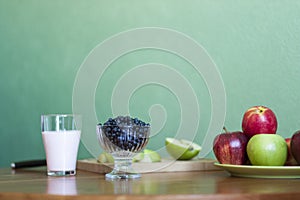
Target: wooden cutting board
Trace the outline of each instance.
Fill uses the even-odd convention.
[[[221,169],[213,165],[217,161],[213,159],[197,159],[186,161],[177,161],[165,159],[161,159],[163,160],[160,162],[149,163],[143,162],[139,162],[133,163],[133,167],[136,172],[141,173],[165,172],[169,172],[190,171],[204,171],[215,170],[219,170]],[[96,159],[86,159],[82,160],[78,160],[77,165],[77,169],[103,174],[111,171],[113,167],[113,164],[111,163],[104,164],[98,163]]]

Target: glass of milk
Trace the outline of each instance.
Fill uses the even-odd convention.
[[[76,166],[78,150],[80,139],[81,132],[82,120],[80,115],[68,114],[51,114],[47,115],[41,115],[41,123],[42,137],[45,150],[46,154],[47,168],[47,175],[52,176],[67,176],[76,174]]]

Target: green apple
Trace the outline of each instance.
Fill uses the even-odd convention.
[[[284,138],[281,136],[277,134],[257,134],[250,138],[250,139],[247,145],[247,153],[250,161],[252,165],[267,166],[282,166],[284,165],[287,158],[287,152],[288,150],[287,145]]]
[[[160,162],[161,160],[161,156],[155,151],[148,149],[146,149],[144,150],[133,157],[133,162],[149,162],[147,163],[156,162]]]
[[[202,148],[197,144],[187,140],[181,139],[170,138],[166,138],[165,140],[166,148],[167,152],[175,159],[180,160],[189,160],[193,158],[198,155]]]
[[[144,159],[144,153],[142,152],[137,153],[133,158],[132,161],[135,162],[139,162]]]
[[[114,159],[112,155],[106,152],[101,153],[98,157],[97,162],[102,163],[114,163]]]
[[[149,149],[145,149],[143,152],[144,154],[144,158],[139,162],[160,162],[161,160],[161,156],[155,151]]]

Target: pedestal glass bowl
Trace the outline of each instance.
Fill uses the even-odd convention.
[[[143,122],[137,119],[133,119],[128,117],[119,117],[114,119],[109,119],[106,123],[97,125],[97,134],[100,145],[104,150],[112,155],[114,159],[114,166],[113,170],[109,173],[105,175],[107,179],[132,179],[142,177],[139,173],[135,172],[132,166],[132,158],[138,153],[144,149],[148,142],[150,133],[150,125]],[[118,119],[121,118],[121,120]]]

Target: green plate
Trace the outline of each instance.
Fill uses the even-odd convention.
[[[300,178],[300,166],[261,166],[241,165],[234,165],[226,164],[214,163],[214,165],[223,169],[230,173],[233,176],[239,177],[256,178]]]

